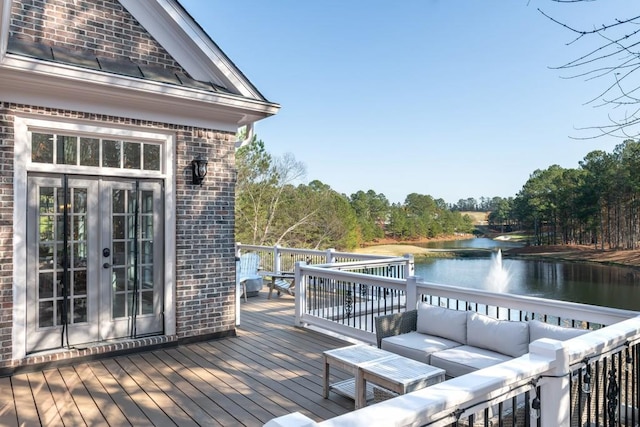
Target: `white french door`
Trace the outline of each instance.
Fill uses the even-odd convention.
[[[162,184],[155,180],[114,179],[60,175],[28,176],[27,245],[27,352],[77,345],[112,339],[157,334],[162,333],[163,281],[163,199]]]

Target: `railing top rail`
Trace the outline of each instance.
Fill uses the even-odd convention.
[[[264,246],[256,245],[241,244],[237,244],[236,247],[237,249],[244,250],[264,251],[269,250],[273,250],[273,247]]]
[[[406,280],[373,275],[354,272],[335,270],[316,266],[308,265],[304,263],[297,263],[296,268],[303,275],[311,275],[329,279],[341,280],[344,281],[348,280],[369,285],[399,289],[405,289],[406,285]]]
[[[504,293],[425,282],[417,281],[418,292],[477,303],[514,309],[560,317],[560,318],[581,320],[608,325],[638,316],[640,312],[564,301],[546,299],[542,298]]]
[[[401,257],[394,257],[392,258],[388,258],[367,260],[344,262],[335,263],[319,264],[315,264],[314,267],[325,268],[329,268],[336,269],[354,267],[374,267],[387,265],[392,264],[403,264],[407,262],[407,258]]]
[[[305,249],[299,248],[278,247],[278,251],[282,254],[298,254],[316,256],[326,256],[328,250]],[[371,260],[388,258],[388,255],[366,254],[346,252],[338,252],[330,250],[334,257],[341,258],[355,258],[363,260]],[[236,245],[237,249],[242,250],[267,251],[273,251],[276,246],[269,246],[253,245],[238,243]]]

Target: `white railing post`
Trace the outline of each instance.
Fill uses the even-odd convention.
[[[416,308],[418,299],[417,290],[417,283],[418,277],[414,276],[411,276],[406,279],[406,310],[412,310]]]
[[[241,323],[241,292],[242,292],[240,283],[238,280],[238,270],[239,268],[240,252],[238,248],[235,260],[235,273],[236,295],[236,299],[235,303],[236,307],[236,316],[235,323],[238,327]]]
[[[299,261],[295,263],[295,277],[294,281],[295,285],[295,325],[303,326],[302,317],[303,314],[306,310],[306,275],[302,275],[301,267],[308,265],[303,261]]]
[[[569,359],[568,352],[562,341],[544,338],[535,341],[529,345],[529,350],[532,357],[538,356],[553,360],[551,369],[540,382],[540,419],[542,427],[570,427],[570,406],[571,402],[570,389],[570,379],[571,371],[569,365]],[[531,410],[532,421],[531,425],[535,425],[536,417],[536,410]]]
[[[281,272],[281,254],[279,250],[280,248],[279,244],[274,246],[274,251],[273,270],[276,274]]]
[[[326,254],[326,263],[334,263],[335,261],[335,255],[334,257],[335,249],[333,248],[329,248],[331,249],[327,249]]]
[[[404,257],[406,260],[405,266],[404,277],[407,278],[415,275],[415,267],[414,256],[411,254],[405,254]]]
[[[241,243],[240,242],[236,242],[235,251],[235,255],[236,257],[240,257],[241,255],[241,251],[240,247]]]

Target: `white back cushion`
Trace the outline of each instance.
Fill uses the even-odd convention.
[[[461,344],[466,344],[467,340],[467,315],[465,311],[460,311],[432,305],[425,303],[419,303],[417,309],[417,321],[416,328],[417,332],[445,338],[455,341]]]
[[[491,350],[514,357],[522,356],[528,352],[529,336],[529,330],[527,322],[522,322],[499,320],[473,312],[468,312],[467,325],[467,344],[477,347]]]
[[[590,331],[582,329],[563,327],[542,322],[538,320],[529,320],[530,334],[530,341],[532,342],[541,338],[550,338],[562,341],[582,335]]]

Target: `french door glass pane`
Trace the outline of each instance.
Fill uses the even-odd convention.
[[[112,309],[112,314],[114,318],[122,317],[131,315],[134,308],[136,314],[153,314],[154,282],[153,225],[154,195],[152,191],[143,190],[139,191],[132,190],[112,189],[112,260],[113,264]]]
[[[40,187],[38,201],[40,205],[38,209],[38,272],[37,276],[38,302],[38,324],[40,328],[60,326],[63,322],[63,312],[65,292],[64,274],[66,266],[68,276],[68,287],[66,292],[69,323],[86,322],[87,316],[87,249],[89,234],[86,226],[87,188],[69,188],[66,198],[62,187]],[[67,247],[64,246],[65,218],[65,200],[72,200],[66,205],[67,233]],[[57,203],[55,211],[51,205],[54,199]]]

